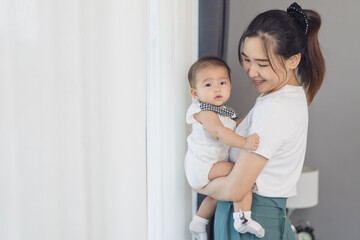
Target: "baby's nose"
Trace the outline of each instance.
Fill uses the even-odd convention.
[[[220,89],[221,89],[219,85],[215,85],[217,86],[214,86],[214,90],[216,91],[220,91]]]

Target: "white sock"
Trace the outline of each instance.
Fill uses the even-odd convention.
[[[193,219],[189,225],[189,228],[191,232],[196,238],[198,240],[207,240],[207,236],[206,227],[209,221],[208,219],[205,219],[196,215],[194,215]]]
[[[257,237],[260,238],[264,237],[265,233],[265,231],[259,223],[255,221],[251,218],[251,211],[244,211],[244,212],[240,210],[239,212],[235,212],[233,213],[234,223],[234,227],[237,231],[241,233],[245,233],[248,232],[253,234]]]

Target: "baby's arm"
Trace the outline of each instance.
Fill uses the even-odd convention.
[[[246,138],[245,139],[245,146],[242,148],[253,151],[257,150],[259,143],[259,136],[255,133],[251,135]]]
[[[233,131],[222,124],[218,116],[215,112],[209,111],[202,111],[194,115],[195,120],[202,124],[206,129],[212,136],[226,145],[233,147],[245,149],[250,150],[256,150],[258,146],[259,142],[259,137],[256,133],[249,136],[249,137],[245,138],[237,134]]]

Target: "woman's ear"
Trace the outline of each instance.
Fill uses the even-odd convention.
[[[196,90],[193,88],[192,89],[191,87],[190,92],[194,99],[200,100],[199,99],[199,97]]]
[[[301,57],[301,53],[298,53],[294,55],[289,58],[287,62],[288,64],[289,69],[296,69],[299,63],[300,63]]]

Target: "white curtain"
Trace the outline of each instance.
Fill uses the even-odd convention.
[[[32,0],[0,0],[0,240],[64,240],[147,239],[146,176],[146,112],[147,20],[148,2],[144,0],[121,1],[111,0],[52,0],[48,1]]]
[[[178,240],[191,239],[188,227],[192,213],[191,191],[185,178],[184,169],[184,158],[187,145],[186,138],[188,131],[185,122],[185,112],[191,101],[187,78],[187,72],[193,61],[197,58],[198,27],[198,2],[191,0],[149,0],[148,72],[148,133],[147,137],[148,141],[147,149],[148,153],[147,161],[148,177],[148,226],[149,240]]]

